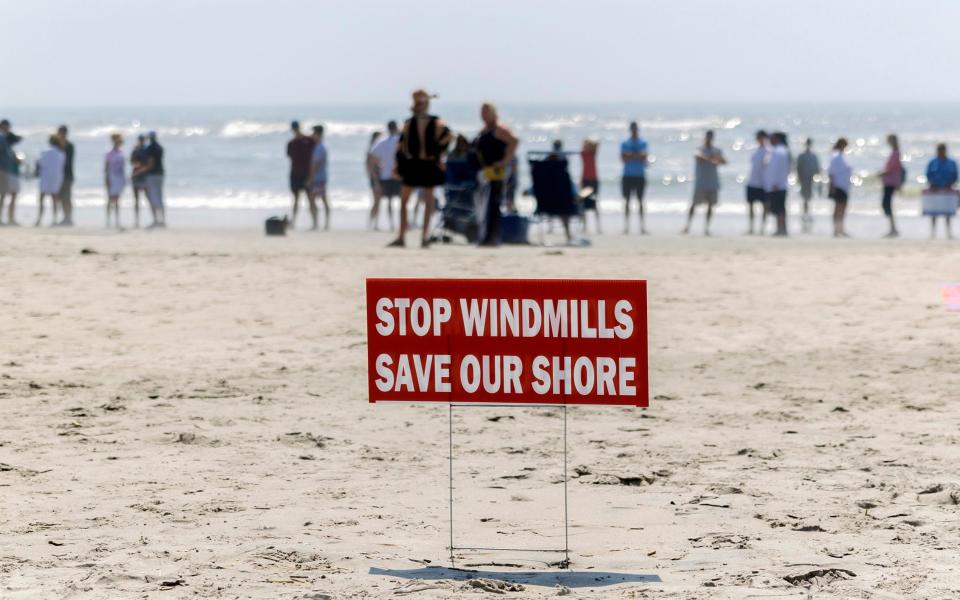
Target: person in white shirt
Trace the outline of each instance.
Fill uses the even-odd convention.
[[[750,172],[746,187],[746,196],[749,228],[748,226],[747,235],[753,235],[754,231],[755,215],[754,209],[756,204],[760,204],[760,219],[758,233],[763,235],[768,209],[763,182],[763,176],[768,150],[767,145],[768,135],[763,129],[756,132],[757,147],[750,156],[751,165]]]
[[[60,138],[53,134],[49,139],[49,147],[41,153],[37,164],[39,183],[38,213],[35,226],[41,225],[44,209],[43,198],[49,196],[53,209],[53,224],[57,224],[57,198],[64,183],[64,170],[66,163],[66,155],[60,145]]]
[[[833,216],[834,232],[834,237],[849,237],[845,230],[844,223],[849,196],[852,171],[844,156],[848,143],[846,139],[841,136],[834,145],[834,153],[828,166],[829,188],[829,196],[835,203]]]
[[[786,199],[791,160],[789,150],[786,143],[786,134],[779,132],[774,132],[770,137],[772,147],[768,155],[763,175],[764,185],[769,213],[775,216],[777,225],[774,235],[781,237],[787,236],[786,215]]]
[[[370,156],[379,178],[379,189],[375,191],[374,201],[370,214],[370,222],[373,229],[378,230],[378,218],[381,200],[385,197],[390,230],[394,230],[392,199],[400,197],[401,184],[395,173],[396,153],[400,138],[398,127],[396,121],[390,121],[387,126],[388,136],[374,145],[370,152]]]

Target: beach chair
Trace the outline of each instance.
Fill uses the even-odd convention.
[[[527,153],[532,182],[532,193],[536,202],[535,216],[539,224],[541,245],[545,244],[544,224],[554,218],[558,218],[568,221],[575,217],[582,217],[582,202],[570,176],[568,166],[567,153],[548,151],[534,151]],[[575,242],[571,239],[572,243],[585,244],[586,240]]]
[[[450,158],[446,164],[446,181],[444,185],[444,202],[440,212],[439,232],[433,236],[445,243],[453,242],[453,235],[462,235],[471,245],[479,240],[479,221],[476,209],[475,198],[478,187],[475,170],[468,160]]]

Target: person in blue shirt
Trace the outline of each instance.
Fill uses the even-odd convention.
[[[637,122],[630,122],[630,137],[621,143],[621,158],[623,162],[622,189],[625,205],[624,234],[629,233],[630,208],[630,194],[635,194],[638,202],[640,233],[645,234],[643,198],[646,184],[645,173],[648,155],[648,145],[646,141],[639,137],[639,128]]]
[[[953,189],[958,180],[958,169],[956,161],[947,156],[947,147],[943,142],[937,145],[937,156],[929,162],[926,173],[926,177],[928,181],[930,190],[936,192],[947,192]],[[931,214],[931,238],[935,238],[937,217],[941,215],[945,217],[947,237],[952,240],[951,224],[953,213],[945,212],[939,214]],[[954,203],[954,214],[956,207],[956,203]]]

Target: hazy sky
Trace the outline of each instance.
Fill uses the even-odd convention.
[[[0,93],[0,106],[63,105],[222,104],[378,102],[405,97],[414,86],[426,86],[448,100],[549,101],[563,102],[606,101],[959,101],[960,2],[953,0],[806,0],[802,2],[782,0],[416,0],[1,0],[5,55]]]

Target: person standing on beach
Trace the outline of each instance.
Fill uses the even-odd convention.
[[[10,134],[11,124],[6,118],[0,121],[0,214],[4,205],[5,199],[9,192],[9,173],[11,169],[11,164],[14,156],[13,151],[8,141],[8,135]]]
[[[324,207],[324,230],[329,230],[330,224],[330,210],[327,196],[328,166],[327,150],[323,142],[324,129],[322,125],[314,125],[312,132],[312,136],[314,144],[310,164],[310,170],[308,180],[309,184],[307,196],[312,220],[312,231],[318,230],[318,211],[316,202],[317,196],[322,200]]]
[[[310,163],[315,143],[312,137],[303,135],[299,121],[292,121],[290,126],[294,136],[288,141],[286,152],[290,161],[289,186],[293,199],[291,226],[295,226],[299,207],[300,192],[303,192],[305,196],[309,196],[308,185],[308,180],[310,172]]]
[[[834,237],[849,237],[845,230],[845,219],[849,196],[852,171],[844,156],[848,143],[846,139],[842,137],[837,140],[833,148],[834,152],[828,167],[829,187],[829,197],[834,200],[834,212],[833,217]]]
[[[631,193],[637,196],[640,230],[641,234],[646,235],[644,207],[643,202],[646,183],[645,173],[648,156],[648,146],[647,141],[639,137],[639,127],[636,121],[629,123],[630,136],[621,143],[621,159],[623,163],[623,170],[621,186],[625,204],[624,219],[624,234],[629,234],[630,200]]]
[[[781,132],[774,132],[770,137],[771,147],[764,170],[764,189],[766,196],[766,201],[769,211],[776,219],[776,230],[774,235],[778,237],[784,237],[788,235],[786,221],[786,199],[790,166],[790,156],[786,141],[786,135]]]
[[[374,231],[378,229],[380,202],[385,198],[390,230],[394,230],[392,199],[401,195],[401,184],[396,174],[396,154],[400,139],[400,135],[397,123],[391,120],[387,125],[388,136],[379,142],[371,150],[370,157],[373,162],[374,171],[372,176],[378,178],[378,192],[375,198],[370,217]]]
[[[599,142],[590,138],[584,140],[581,152],[582,172],[580,181],[581,195],[584,190],[592,190],[584,199],[584,208],[583,229],[586,233],[587,226],[586,211],[593,210],[595,217],[597,234],[601,234],[601,225],[599,215],[599,192],[600,186],[596,163]]]
[[[372,154],[373,149],[380,139],[382,135],[380,131],[372,131],[364,159],[364,166],[366,178],[369,184],[373,200],[371,207],[371,216],[377,203],[380,195],[379,172],[378,174]],[[371,218],[367,228],[377,229]]]
[[[75,151],[74,146],[68,138],[68,129],[66,125],[61,125],[58,129],[57,134],[60,140],[60,144],[65,154],[64,174],[62,188],[59,193],[57,198],[61,206],[63,218],[57,225],[64,226],[73,226],[73,218],[72,189],[74,181],[74,165]]]
[[[751,166],[746,188],[746,195],[748,218],[748,226],[747,235],[754,235],[755,211],[755,205],[759,204],[759,225],[757,233],[763,235],[767,216],[769,208],[766,199],[764,187],[764,172],[768,151],[767,147],[768,135],[764,130],[758,130],[755,136],[757,147],[751,154],[750,160]]]
[[[434,187],[444,184],[445,178],[442,162],[453,135],[444,121],[436,116],[429,114],[431,95],[421,88],[412,93],[412,117],[404,123],[396,156],[398,173],[402,182],[401,194],[400,223],[398,236],[388,247],[405,247],[405,237],[408,226],[407,206],[410,198],[418,189],[422,194],[425,205],[421,239],[421,247],[426,248],[432,243],[429,236],[434,206]]]
[[[681,233],[688,235],[696,207],[701,204],[706,204],[707,208],[704,233],[708,236],[714,207],[717,203],[720,186],[718,167],[727,164],[722,151],[714,146],[714,133],[711,129],[705,133],[704,143],[695,156],[695,177],[693,197],[688,213],[686,224]]]
[[[509,128],[500,123],[496,106],[492,103],[486,102],[481,107],[480,115],[483,122],[483,128],[473,144],[482,169],[483,178],[487,184],[488,192],[484,224],[485,234],[480,242],[479,246],[493,246],[500,244],[501,226],[501,206],[504,193],[504,184],[506,180],[506,170],[516,151],[519,141]]]
[[[137,143],[130,155],[131,171],[131,180],[134,197],[134,213],[135,227],[139,229],[140,223],[140,195],[142,191],[146,196],[146,188],[145,177],[140,168],[146,164],[146,145],[145,147],[146,135],[140,134],[137,138]]]
[[[112,149],[106,153],[104,161],[104,179],[108,200],[106,208],[106,227],[110,229],[111,211],[113,214],[115,227],[120,230],[119,205],[119,200],[126,184],[125,158],[121,149],[123,142],[122,136],[118,133],[111,134]]]
[[[17,159],[13,146],[20,138],[11,132],[11,126],[9,120],[3,119],[0,123],[0,222],[2,222],[2,214],[7,196],[10,195],[10,206],[7,224],[15,226],[14,213],[15,200],[19,191],[19,169]]]
[[[810,203],[813,193],[813,186],[814,180],[820,173],[821,168],[818,157],[812,150],[813,140],[808,137],[805,143],[805,150],[797,158],[796,170],[797,176],[800,186],[801,196],[803,201],[802,232],[807,233],[811,232],[813,219],[810,213]]]
[[[145,190],[151,209],[153,217],[153,223],[147,228],[165,228],[165,208],[163,194],[163,188],[165,171],[163,163],[164,153],[163,147],[158,143],[156,132],[152,131],[147,134],[149,142],[144,152],[145,161],[134,174],[144,176]]]
[[[958,180],[958,170],[957,163],[952,159],[948,157],[946,144],[940,142],[936,149],[936,157],[929,162],[926,173],[930,191],[941,192],[952,191]],[[944,215],[945,219],[947,239],[952,239],[952,215]],[[931,239],[935,238],[937,215],[931,215]]]
[[[886,141],[892,150],[880,175],[883,187],[882,204],[883,211],[889,222],[889,232],[883,237],[890,238],[896,238],[899,234],[896,226],[893,208],[893,199],[895,192],[901,188],[905,179],[905,172],[901,160],[898,139],[895,134],[889,134]]]
[[[41,225],[44,209],[43,201],[46,195],[50,197],[53,214],[51,225],[57,225],[57,196],[63,187],[66,158],[65,152],[61,148],[61,138],[57,135],[51,135],[48,141],[48,148],[42,152],[38,160],[37,168],[39,181],[38,211],[35,226],[39,227]]]

